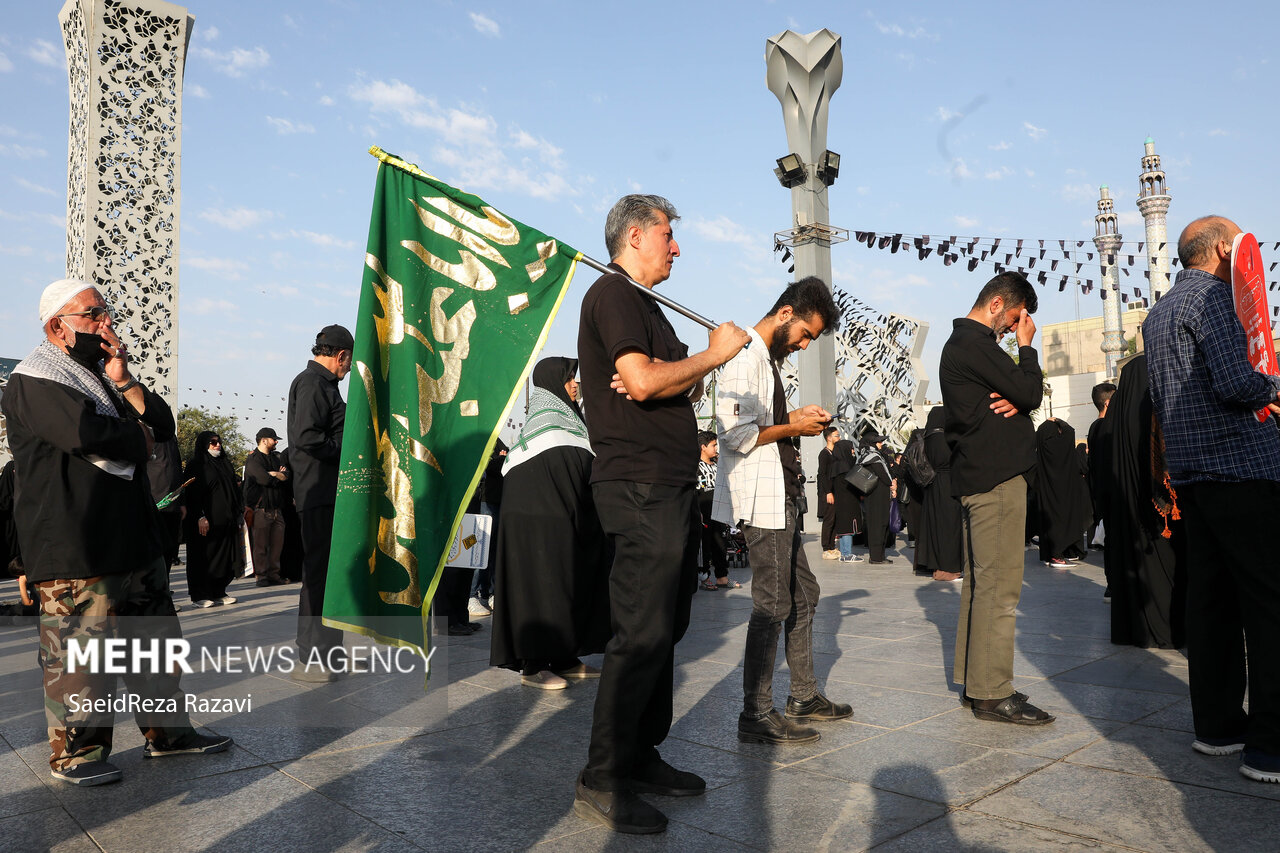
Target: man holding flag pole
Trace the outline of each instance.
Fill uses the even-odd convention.
[[[711,330],[707,349],[691,356],[657,303],[634,287],[627,277],[649,289],[666,280],[679,253],[671,225],[679,217],[670,202],[655,195],[626,195],[611,209],[606,222],[606,243],[612,263],[582,299],[578,347],[591,444],[594,454],[592,489],[601,523],[616,548],[610,583],[613,636],[607,647],[595,708],[588,762],[577,781],[574,812],[626,834],[665,831],[666,817],[635,794],[696,795],[705,792],[705,780],[664,763],[657,750],[669,731],[672,718],[674,647],[689,625],[690,602],[696,587],[699,528],[694,489],[699,455],[692,401],[701,395],[703,377],[735,356],[750,341],[747,333],[728,322]]]

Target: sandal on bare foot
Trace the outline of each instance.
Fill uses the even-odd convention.
[[[711,579],[709,578],[700,584],[701,588],[708,591],[715,591],[720,587]]]
[[[719,589],[738,589],[742,588],[739,582],[729,580],[723,583],[717,583],[716,586]]]

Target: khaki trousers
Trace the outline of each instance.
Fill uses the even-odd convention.
[[[1023,576],[1027,483],[1021,474],[984,493],[961,497],[964,541],[964,576],[955,651],[954,679],[963,685],[965,694],[973,699],[1003,699],[1014,693],[1012,684],[1016,610],[1020,597]]]

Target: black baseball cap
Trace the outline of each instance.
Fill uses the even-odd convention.
[[[323,328],[316,337],[315,344],[331,346],[340,349],[352,350],[354,346],[354,340],[351,332],[341,325],[333,324]]]
[[[257,432],[255,441],[260,441],[264,438],[270,438],[278,441],[279,437],[273,428],[268,427],[264,427]]]

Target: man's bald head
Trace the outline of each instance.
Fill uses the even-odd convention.
[[[1216,274],[1221,259],[1219,248],[1225,242],[1228,254],[1234,237],[1242,231],[1233,221],[1221,216],[1211,215],[1196,219],[1186,226],[1179,237],[1178,246],[1179,261],[1184,269],[1202,269]]]

